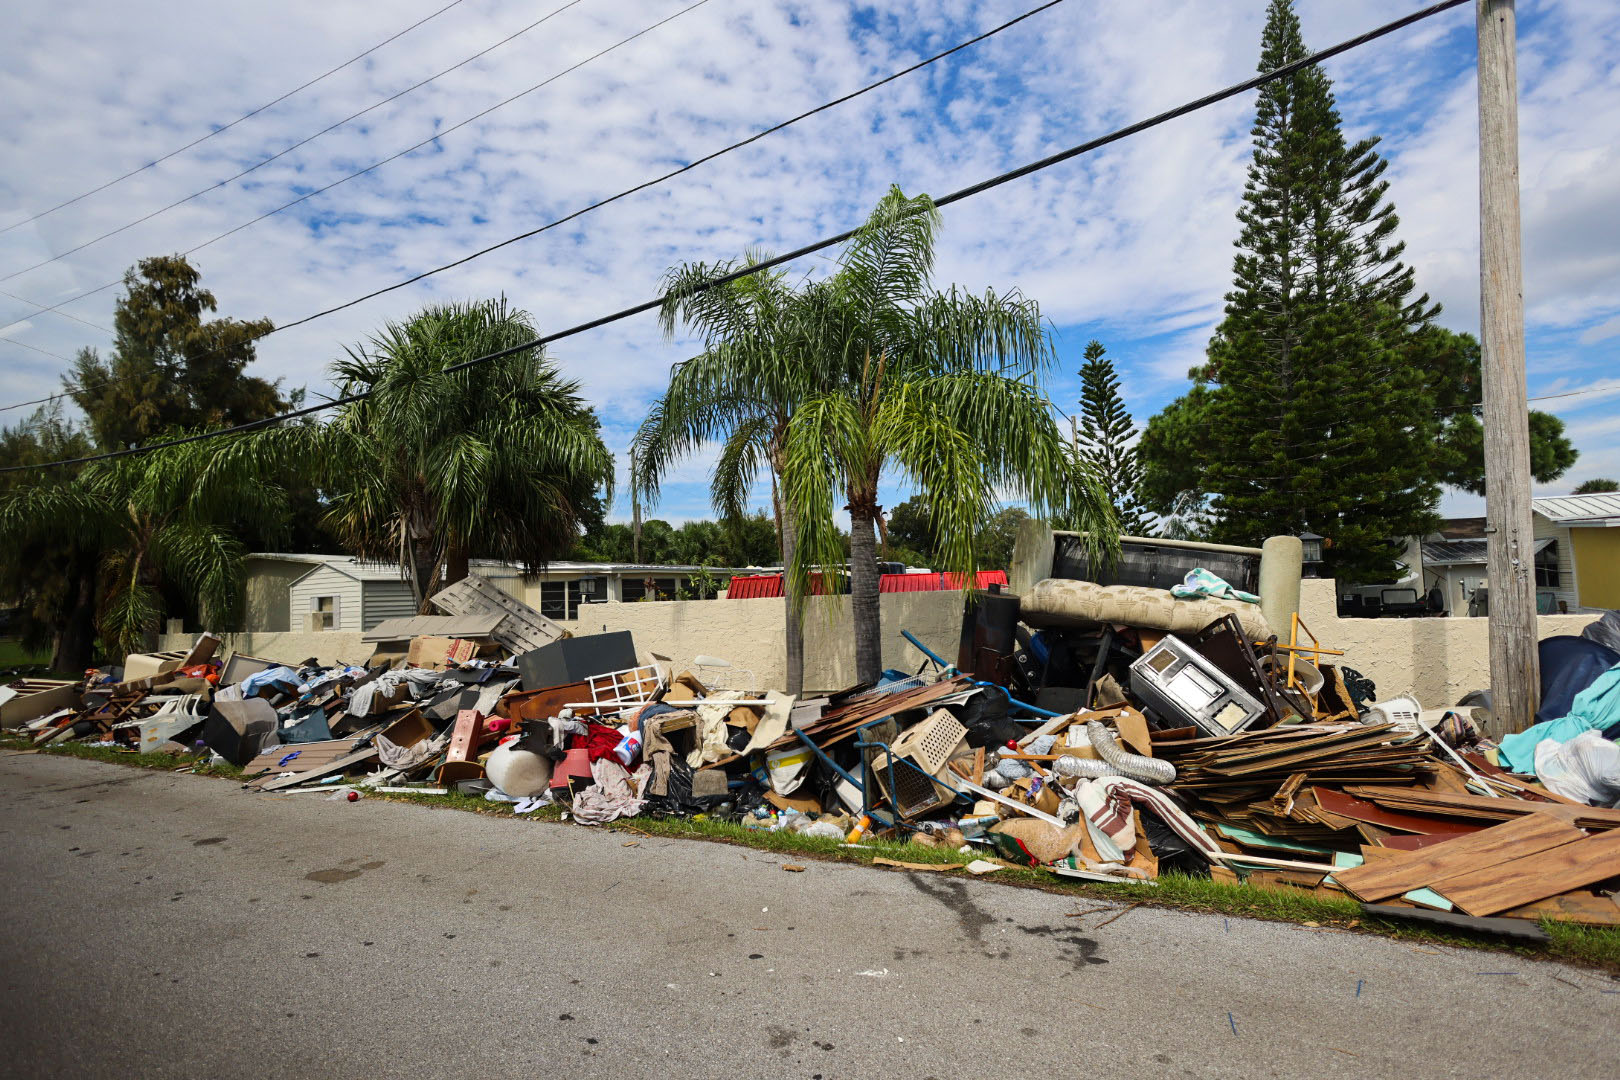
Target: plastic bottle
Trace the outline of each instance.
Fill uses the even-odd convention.
[[[870,816],[863,814],[857,821],[855,827],[847,834],[846,843],[852,845],[859,843],[872,823]]]

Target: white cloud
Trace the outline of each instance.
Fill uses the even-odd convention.
[[[1130,5],[1064,4],[959,55],[652,190],[450,272],[264,341],[259,369],[318,392],[340,347],[434,299],[505,293],[551,331],[654,296],[662,271],[676,260],[730,258],[752,245],[782,251],[854,224],[890,182],[941,194],[1252,74],[1263,7],[1153,1]],[[859,11],[845,4],[712,2],[438,143],[204,249],[194,257],[225,315],[290,320],[543,223],[910,63],[1033,6],[1026,0],[934,4],[897,0]],[[1249,148],[1250,96],[1188,117],[947,209],[940,280],[1025,290],[1063,330],[1064,368],[1094,334],[1110,345],[1139,423],[1178,388],[1220,315]],[[20,4],[0,45],[1,223],[16,220],[143,162],[346,58],[438,5],[432,0],[381,10],[361,3],[176,0],[161,10],[93,0],[77,5]],[[1612,131],[1620,129],[1615,63],[1620,27],[1606,4],[1559,0],[1521,10],[1527,304],[1533,349],[1545,333],[1569,332],[1570,370],[1583,376],[1584,326],[1620,317]],[[48,303],[114,279],[138,257],[183,249],[442,129],[682,7],[688,0],[586,1],[483,59],[218,191],[0,287]],[[1478,299],[1471,21],[1464,8],[1330,63],[1348,128],[1384,134],[1393,193],[1422,285],[1448,304],[1447,324],[1471,330]],[[471,0],[305,93],[104,193],[0,236],[0,274],[61,251],[187,193],[479,49],[536,17],[490,0]],[[620,450],[689,340],[665,342],[648,316],[559,342],[554,350],[599,408],[610,445]],[[1316,0],[1300,5],[1308,42],[1323,46],[1411,9],[1405,0],[1349,5]],[[66,356],[107,336],[0,296],[5,333]],[[58,362],[0,343],[0,404],[56,390]],[[663,504],[672,517],[707,511],[705,460],[689,461]],[[67,310],[109,326],[112,289]],[[1053,397],[1074,396],[1071,370],[1053,380]]]

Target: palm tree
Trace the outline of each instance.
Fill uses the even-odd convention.
[[[783,511],[798,524],[798,545],[787,567],[788,579],[804,590],[814,569],[833,576],[843,573],[843,541],[834,519],[835,505],[845,500],[850,518],[849,569],[858,679],[871,682],[882,674],[875,526],[880,525],[879,484],[885,470],[895,466],[926,503],[944,570],[970,575],[975,571],[974,539],[1008,495],[1028,502],[1038,514],[1060,514],[1083,531],[1100,555],[1116,544],[1117,522],[1095,473],[1069,458],[1039,381],[1053,357],[1036,303],[1016,293],[933,291],[931,280],[939,215],[928,195],[909,198],[893,186],[842,252],[836,273],[803,289],[796,307],[800,323],[795,335],[813,357],[822,388],[798,403],[787,426],[782,471]]]
[[[0,501],[0,544],[72,543],[100,547],[100,592],[96,622],[104,647],[121,654],[139,646],[158,629],[165,586],[195,598],[202,622],[219,630],[234,627],[240,615],[244,532],[273,536],[286,522],[286,491],[269,479],[297,466],[307,445],[304,428],[280,428],[162,447],[147,453],[90,464],[71,484],[40,481],[7,493]]]
[[[569,552],[578,537],[581,507],[613,484],[613,459],[600,437],[594,412],[581,400],[578,383],[564,378],[540,348],[516,349],[537,336],[527,313],[510,309],[503,299],[429,307],[402,324],[391,323],[332,367],[345,395],[366,392],[364,399],[344,405],[320,437],[329,472],[329,522],[347,547],[364,556],[395,560],[406,569],[421,610],[434,591],[465,578],[472,555],[504,559],[532,567]],[[457,367],[472,359],[513,348],[512,354],[471,367]]]
[[[718,284],[712,283],[765,258],[750,252],[740,262],[682,264],[666,274],[660,320],[667,337],[683,322],[696,331],[703,343],[702,353],[673,367],[669,384],[634,437],[634,486],[639,496],[654,501],[661,481],[675,462],[714,441],[722,444],[711,480],[711,497],[718,516],[729,523],[739,523],[746,514],[749,492],[762,467],[770,473],[776,522],[784,566],[796,559],[797,525],[791,509],[778,499],[787,428],[797,405],[818,388],[813,355],[805,350],[797,295],[780,272],[765,272]],[[795,695],[803,691],[803,583],[790,577],[786,582],[787,691]]]

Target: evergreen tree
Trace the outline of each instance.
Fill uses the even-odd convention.
[[[1330,571],[1345,580],[1378,581],[1392,573],[1402,538],[1432,528],[1439,487],[1430,454],[1437,434],[1431,389],[1410,339],[1437,311],[1424,296],[1414,297],[1413,271],[1400,261],[1403,245],[1393,240],[1397,223],[1375,137],[1347,145],[1327,75],[1313,66],[1262,87],[1253,132],[1255,150],[1243,196],[1234,287],[1197,379],[1208,386],[1196,419],[1203,466],[1200,488],[1211,496],[1214,540],[1256,544],[1268,535],[1313,531],[1328,537]],[[1272,70],[1309,54],[1290,0],[1272,0],[1262,40],[1260,71]]]
[[[1143,474],[1134,440],[1137,430],[1119,392],[1120,381],[1103,345],[1092,339],[1084,351],[1084,362],[1079,371],[1082,384],[1077,430],[1077,452],[1091,464],[1118,516],[1121,531],[1128,535],[1145,535],[1149,527],[1138,492]]]
[[[238,424],[274,415],[288,405],[276,383],[243,374],[256,355],[254,342],[272,329],[271,320],[203,319],[217,308],[214,295],[200,286],[200,273],[181,255],[146,258],[125,272],[125,294],[118,299],[114,315],[115,343],[106,362],[92,349],[81,350],[64,382],[72,399],[85,414],[99,447],[114,450],[137,445],[174,428],[201,429]]]

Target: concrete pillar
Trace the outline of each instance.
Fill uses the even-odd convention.
[[[1293,615],[1298,612],[1300,603],[1302,568],[1302,543],[1298,537],[1278,535],[1267,538],[1262,545],[1258,588],[1261,598],[1260,607],[1274,634],[1286,642]]]

